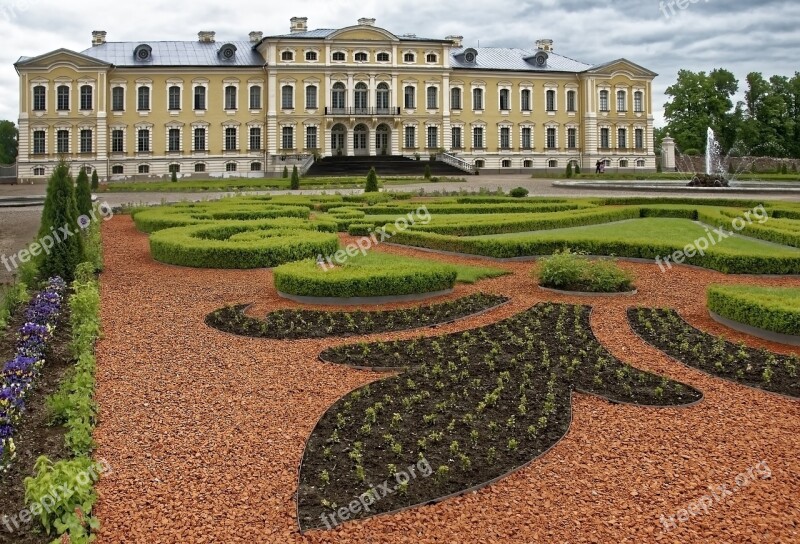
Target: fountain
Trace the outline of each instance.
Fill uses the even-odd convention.
[[[705,173],[694,175],[688,186],[693,187],[729,187],[729,180],[723,165],[721,148],[719,143],[712,128],[708,126],[705,159]]]

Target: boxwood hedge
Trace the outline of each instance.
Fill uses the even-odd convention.
[[[781,288],[740,285],[710,285],[707,292],[707,301],[708,309],[717,314],[728,319],[758,328],[778,333],[792,335],[800,335],[800,288]]]

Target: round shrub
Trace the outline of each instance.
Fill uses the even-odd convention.
[[[520,187],[516,187],[509,192],[510,197],[521,198],[526,197],[529,193],[529,192],[526,188]]]
[[[633,290],[632,277],[628,272],[622,269],[613,261],[606,260],[590,261],[586,256],[574,253],[567,249],[543,260],[539,270],[539,282],[541,286],[562,290],[604,293],[627,292]]]

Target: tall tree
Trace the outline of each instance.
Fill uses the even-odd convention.
[[[18,148],[18,131],[14,123],[3,119],[0,123],[0,164],[13,164],[16,160]]]
[[[40,276],[44,278],[59,276],[69,283],[73,280],[76,266],[83,260],[84,254],[83,244],[77,220],[78,216],[74,191],[74,183],[67,162],[61,161],[55,168],[49,180],[42,216],[39,237],[43,246],[46,244],[51,246],[43,255],[39,266]]]
[[[78,176],[76,182],[75,197],[78,216],[84,215],[89,216],[92,210],[91,190],[90,187],[89,177],[84,168],[81,168]]]

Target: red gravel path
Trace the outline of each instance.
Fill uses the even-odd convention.
[[[786,353],[792,350],[728,330],[704,316],[705,286],[711,282],[756,283],[800,286],[800,279],[734,277],[680,267],[662,275],[655,265],[623,264],[637,275],[638,296],[613,298],[567,297],[539,291],[530,276],[533,263],[501,264],[515,275],[458,287],[450,299],[479,290],[510,295],[513,302],[490,313],[421,334],[440,334],[487,324],[516,313],[542,300],[590,303],[595,307],[592,323],[596,336],[620,359],[692,385],[705,392],[705,401],[689,409],[653,409],[615,405],[591,396],[575,394],[573,427],[558,446],[527,468],[479,492],[398,514],[345,523],[334,531],[299,534],[296,527],[294,494],[299,460],[312,426],[334,401],[352,389],[379,378],[378,374],[319,363],[316,355],[326,347],[354,340],[275,341],[234,337],[203,326],[204,315],[225,304],[257,301],[259,311],[291,305],[275,296],[270,272],[185,269],[158,264],[150,258],[146,236],[137,232],[127,215],[103,224],[107,267],[102,276],[102,317],[105,334],[98,346],[98,397],[102,420],[96,431],[99,456],[109,461],[114,472],[100,480],[97,513],[102,523],[99,542],[184,543],[489,543],[578,542],[611,543],[800,542],[800,403],[726,382],[682,366],[637,338],[626,323],[625,307],[636,304],[673,307],[700,329]],[[663,534],[659,515],[672,515],[707,493],[707,486],[726,484],[763,459],[772,470],[772,478],[754,483],[670,532]],[[384,247],[388,251],[464,263],[487,263]],[[421,332],[376,335],[370,338],[408,338]]]

